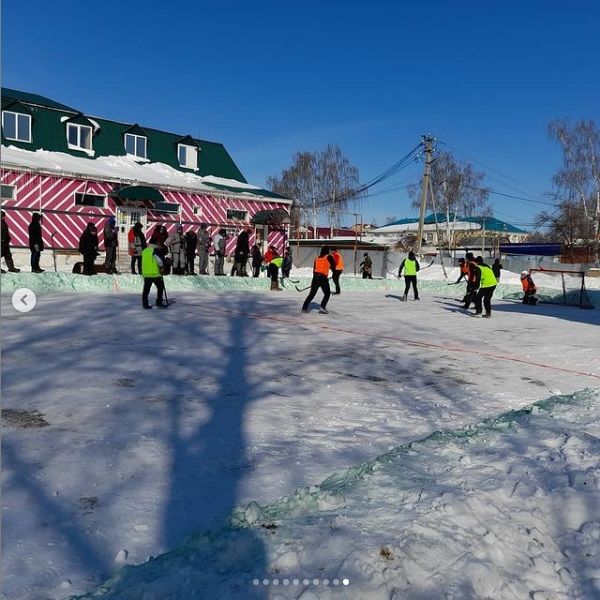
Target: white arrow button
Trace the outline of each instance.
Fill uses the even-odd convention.
[[[36,303],[36,298],[35,294],[31,289],[25,288],[19,288],[13,293],[12,298],[12,303],[14,308],[19,312],[26,313],[31,311],[35,307]]]

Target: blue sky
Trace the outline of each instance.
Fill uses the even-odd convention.
[[[486,2],[471,0],[431,0],[426,3],[292,0],[243,2],[185,1],[174,3],[132,0],[75,1],[4,0],[2,7],[2,85],[45,95],[90,114],[198,136],[224,144],[250,183],[264,186],[266,178],[289,166],[295,152],[323,150],[327,144],[337,144],[359,171],[361,181],[368,181],[404,156],[427,132],[436,135],[440,150],[449,150],[488,174],[486,184],[494,190],[543,202],[562,157],[545,130],[551,118],[594,119],[600,126],[600,4],[594,0],[567,2],[563,0]],[[383,224],[386,216],[414,216],[404,185],[417,180],[423,164],[415,164],[377,187],[361,208],[365,220]],[[527,227],[543,205],[492,195],[496,217]]]

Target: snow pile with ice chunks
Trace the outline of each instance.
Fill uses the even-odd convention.
[[[254,502],[234,510],[228,525],[190,537],[183,546],[138,566],[124,568],[118,576],[94,592],[80,598],[140,600],[259,598],[304,599],[354,598],[403,600],[435,598],[472,600],[476,598],[545,600],[563,598],[594,599],[600,595],[600,390],[587,389],[573,394],[556,396],[456,430],[438,431],[424,438],[397,447],[376,458],[333,474],[319,485],[298,489],[295,494],[262,507]],[[254,561],[259,554],[265,556],[262,566]]]
[[[42,294],[71,292],[82,293],[136,292],[142,288],[141,278],[130,274],[112,275],[101,274],[91,277],[64,272],[48,272],[40,274],[22,272],[18,274],[8,273],[2,275],[2,290],[6,293],[25,287]],[[166,289],[174,291],[189,291],[210,289],[219,290],[269,290],[269,281],[264,273],[259,278],[247,277],[184,276],[165,275]],[[440,265],[432,265],[419,274],[418,286],[421,291],[442,294],[460,299],[465,293],[465,283],[453,285],[459,275],[458,268],[446,268],[445,273]],[[398,279],[394,274],[388,273],[387,278],[370,280],[344,273],[341,280],[342,289],[349,291],[403,291],[405,286],[403,278]],[[507,298],[513,300],[523,297],[519,274],[504,271],[494,295],[495,299]],[[560,277],[536,273],[535,278],[540,296],[546,299],[562,298],[562,282]],[[311,284],[312,268],[293,269],[290,277],[281,282],[283,291],[296,293],[296,286],[302,290]],[[600,277],[586,279],[587,294],[593,305],[600,308]],[[578,298],[581,281],[579,277],[567,277],[568,290]]]

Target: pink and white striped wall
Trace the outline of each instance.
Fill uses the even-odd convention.
[[[33,212],[43,212],[42,226],[44,242],[47,248],[77,249],[80,236],[89,221],[95,223],[99,232],[100,244],[103,249],[102,230],[107,219],[116,215],[117,206],[114,199],[107,195],[116,188],[116,183],[7,169],[1,169],[1,184],[15,186],[15,200],[2,200],[2,208],[6,213],[6,219],[11,235],[11,247],[28,247],[28,227]],[[228,209],[246,210],[250,220],[258,211],[279,208],[287,209],[287,204],[257,199],[160,189],[166,202],[181,204],[181,214],[159,212],[152,209],[149,203],[147,209],[147,235],[151,232],[157,224],[164,224],[170,234],[180,222],[186,230],[199,228],[200,223],[207,223],[210,235],[215,235],[220,228],[255,229],[247,222],[227,220],[226,215]],[[87,193],[107,196],[106,208],[82,206],[75,206],[75,193]],[[282,250],[286,234],[285,230],[269,229],[267,242]],[[235,237],[231,236],[227,244],[228,255],[235,248]],[[199,207],[199,213],[194,215],[194,207]],[[253,244],[255,238],[253,233],[250,238]]]

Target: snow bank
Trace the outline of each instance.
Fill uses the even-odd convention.
[[[91,277],[69,273],[47,272],[36,274],[26,272],[1,274],[1,288],[3,293],[11,293],[16,289],[26,287],[39,294],[66,293],[104,293],[123,292],[136,293],[141,292],[142,283],[140,277],[128,274],[118,276],[101,274]],[[208,289],[221,290],[269,290],[269,281],[264,277],[254,278],[202,276],[170,276],[165,276],[166,292],[204,290]],[[419,277],[419,289],[427,293],[459,298],[464,295],[465,287],[463,283],[456,285],[451,284],[458,276],[458,269],[447,270],[449,277],[445,280],[441,267],[435,266],[428,269]],[[364,280],[350,275],[344,275],[341,280],[342,289],[350,291],[372,291],[376,290],[404,292],[404,281],[390,275],[387,279]],[[495,293],[495,298],[515,299],[522,296],[522,289],[518,275],[510,273],[504,276]],[[539,289],[539,293],[549,300],[562,297],[562,286],[560,280],[552,276],[543,276],[536,279]],[[301,269],[291,273],[290,279],[284,281],[284,291],[296,293],[295,285],[302,289],[308,287],[311,281],[311,269]],[[600,307],[600,279],[590,279],[586,284],[589,298],[594,306]],[[579,279],[570,283],[573,293],[578,294]]]
[[[600,390],[588,390],[553,397],[457,430],[436,432],[420,440],[398,446],[380,457],[335,473],[319,485],[300,489],[293,495],[263,507],[253,502],[234,510],[229,523],[218,529],[191,536],[181,547],[137,566],[124,567],[119,575],[95,591],[77,598],[102,598],[106,600],[245,599],[308,599],[351,598],[404,600],[429,598],[464,599],[491,598],[502,599],[600,598],[600,469],[597,458],[600,452]]]

